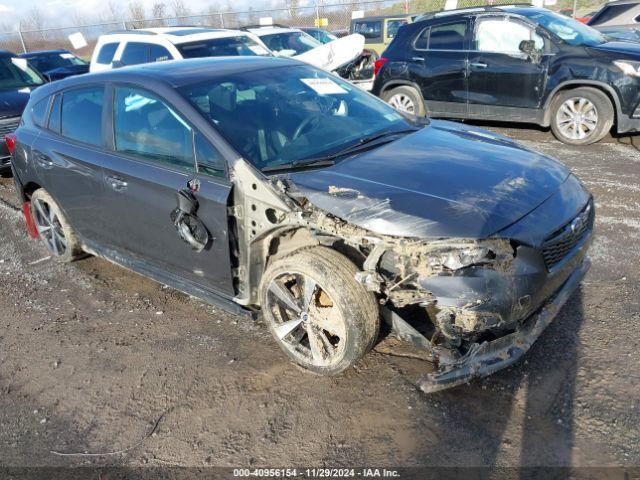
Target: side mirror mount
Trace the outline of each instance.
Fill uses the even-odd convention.
[[[522,40],[519,45],[519,50],[525,54],[533,63],[538,63],[540,59],[540,52],[536,49],[534,40]]]

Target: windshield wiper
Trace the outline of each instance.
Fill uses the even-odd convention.
[[[407,129],[383,132],[361,138],[358,142],[336,152],[325,156],[303,159],[278,165],[270,166],[261,169],[264,172],[269,172],[287,170],[299,168],[330,166],[335,164],[336,159],[342,156],[354,153],[368,146],[372,143],[383,138],[403,134],[413,133],[421,129],[419,128]]]

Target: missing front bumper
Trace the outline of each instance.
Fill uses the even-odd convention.
[[[468,382],[473,378],[487,376],[511,365],[521,358],[552,321],[582,280],[590,267],[590,262],[588,258],[584,258],[582,265],[572,273],[557,293],[535,314],[528,319],[519,330],[498,339],[477,344],[463,356],[455,360],[444,358],[440,359],[438,371],[423,376],[419,382],[419,386],[422,391],[429,393],[453,387]]]

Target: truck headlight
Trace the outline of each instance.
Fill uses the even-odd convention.
[[[625,60],[617,60],[612,63],[621,70],[624,74],[636,77],[640,77],[640,62]]]

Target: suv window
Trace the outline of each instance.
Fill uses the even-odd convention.
[[[137,42],[128,42],[125,47],[120,60],[125,65],[135,65],[149,62],[149,44],[145,43]]]
[[[627,4],[615,5],[604,6],[594,17],[589,23],[590,26],[599,25],[610,21],[635,7],[638,4],[632,3]]]
[[[92,145],[99,146],[103,145],[102,138],[102,109],[104,94],[104,88],[100,86],[75,89],[64,92],[62,96],[61,121],[61,134],[68,138]]]
[[[61,104],[62,94],[57,94],[54,98],[49,117],[48,128],[56,133],[60,133],[61,113]]]
[[[140,89],[124,87],[117,87],[115,91],[114,121],[115,146],[117,151],[135,155],[150,160],[155,163],[191,172],[195,171],[192,129],[188,125],[177,113],[156,96]]]
[[[46,116],[49,103],[50,97],[47,97],[36,103],[32,108],[31,112],[33,121],[36,126],[43,127],[45,123]]]
[[[355,21],[354,26],[353,33],[357,33],[363,35],[366,40],[373,41],[382,41],[382,21],[378,20],[377,21],[369,20],[362,20],[360,21]]]
[[[107,65],[111,63],[119,45],[118,41],[114,43],[110,43],[104,44],[101,48],[96,60],[97,63]]]
[[[173,58],[170,52],[164,47],[160,45],[150,44],[149,47],[149,62],[158,62],[170,60]]]
[[[400,27],[407,24],[407,20],[403,19],[398,19],[396,20],[389,20],[387,24],[387,37],[390,38],[394,38],[396,35]]]
[[[508,18],[493,18],[489,19],[480,19],[476,27],[475,44],[475,49],[479,51],[504,53],[509,54],[517,54],[521,53],[519,46],[522,41],[527,40],[533,40],[537,50],[544,50],[544,39],[531,28],[518,21],[509,20]]]
[[[467,31],[467,21],[461,21],[447,24],[434,26],[423,30],[416,40],[414,48],[426,50],[465,50],[465,39]]]

